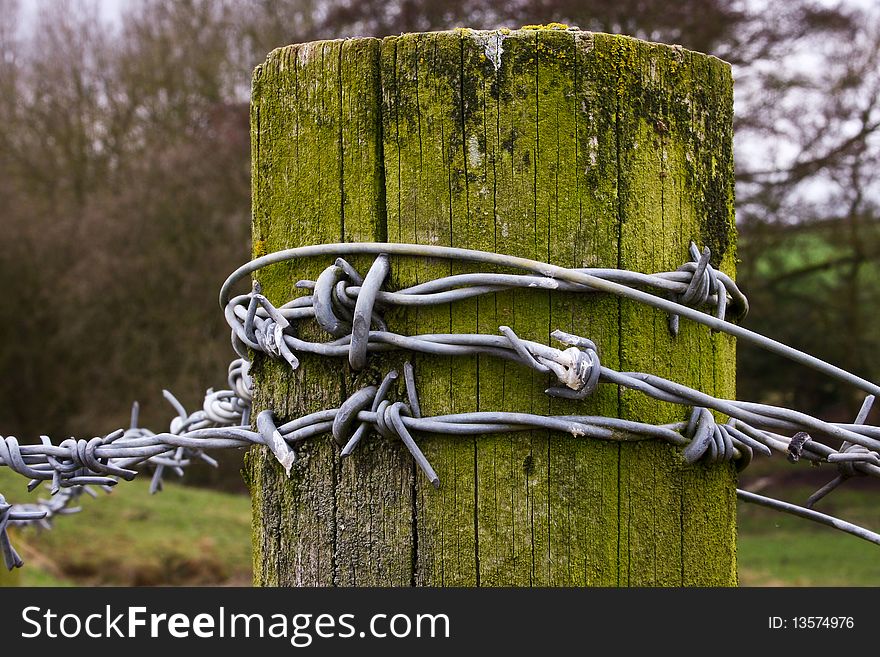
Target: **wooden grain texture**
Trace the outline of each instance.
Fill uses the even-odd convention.
[[[255,73],[252,110],[255,254],[311,243],[382,240],[385,231],[379,105],[379,41],[367,39],[310,43],[276,50]],[[252,451],[248,463],[255,517],[254,560],[255,583],[263,585],[405,585],[411,583],[412,545],[411,501],[413,473],[399,446],[370,440],[343,464],[332,440],[316,440],[298,449],[300,459],[288,480],[267,451]],[[341,364],[305,357],[298,372],[262,357],[255,362],[255,409],[272,408],[281,419],[340,405],[348,390],[357,390],[374,372],[354,374]],[[270,300],[280,303],[292,296],[296,280],[316,277],[329,262],[305,262],[269,268],[257,276]],[[326,339],[316,328],[311,336]]]
[[[572,267],[623,267],[648,272],[673,269],[686,259],[689,240],[712,247],[714,264],[732,275],[735,261],[731,140],[732,96],[729,67],[714,58],[622,37],[573,31],[525,30],[491,32],[457,31],[306,44],[274,51],[255,75],[252,111],[255,255],[301,244],[347,240],[441,244],[509,253]],[[735,476],[730,466],[685,466],[675,448],[654,443],[616,444],[538,432],[465,438],[416,437],[441,478],[441,488],[434,491],[396,442],[370,435],[344,463],[329,437],[311,441],[288,481],[265,451],[252,451],[247,471],[254,499],[255,583],[266,585],[492,585],[531,586],[735,584]],[[608,367],[651,371],[718,394],[734,394],[734,341],[684,321],[678,338],[670,337],[663,314],[615,298],[517,290],[441,307],[396,310],[385,316],[392,328],[405,333],[494,332],[509,324],[521,337],[549,343],[554,328],[591,337]],[[684,411],[605,385],[584,403],[548,399],[546,377],[493,358],[414,357],[422,412],[433,414],[488,410],[617,415],[654,423],[682,419]],[[366,372],[353,373],[345,362],[306,358],[296,374],[260,358],[254,368],[257,410],[270,407],[284,420],[320,408],[336,406],[345,396],[405,360],[399,355],[372,356]],[[394,289],[473,267],[433,260],[394,259],[389,285]],[[272,267],[258,276],[271,300],[286,301],[296,279],[315,276],[329,261]]]
[[[610,47],[610,60],[618,72],[618,166],[620,221],[619,267],[641,271],[674,270],[691,240],[713,249],[713,264],[731,274],[734,261],[733,180],[731,147],[732,93],[729,68],[720,61],[680,49],[621,38]],[[677,449],[657,442],[645,442],[621,448],[619,582],[624,585],[735,584],[735,487],[732,466],[685,466]],[[620,323],[620,366],[622,370],[650,372],[703,390],[733,395],[730,383],[735,367],[731,341],[691,322],[683,322],[677,338],[669,333],[665,314],[622,299]],[[621,391],[621,417],[659,422],[684,420],[687,411],[631,391]]]

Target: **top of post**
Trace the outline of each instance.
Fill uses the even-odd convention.
[[[438,36],[447,35],[451,38],[474,39],[485,46],[487,50],[487,59],[493,62],[497,71],[502,66],[503,42],[511,38],[527,38],[542,33],[570,33],[577,39],[593,42],[597,39],[605,40],[622,47],[643,43],[661,49],[667,49],[681,55],[690,54],[716,61],[730,69],[729,63],[713,55],[688,49],[680,45],[645,40],[623,34],[616,34],[583,30],[576,26],[555,22],[544,24],[536,24],[524,25],[519,28],[500,27],[493,29],[480,29],[465,27],[459,27],[448,30],[425,32],[412,32],[382,37],[345,37],[292,44],[276,48],[269,52],[265,61],[256,67],[254,73],[254,82],[259,78],[265,66],[287,60],[293,50],[302,53],[304,48],[312,52],[320,51],[321,45],[339,42],[361,41],[365,42],[433,35]]]

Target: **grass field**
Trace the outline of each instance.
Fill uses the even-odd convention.
[[[228,584],[249,585],[251,581],[250,500],[245,496],[168,484],[161,493],[151,496],[148,491],[148,480],[140,477],[134,481],[121,483],[109,494],[100,493],[96,500],[82,495],[82,513],[56,518],[50,531],[33,528],[14,528],[14,544],[26,563],[19,575],[20,584],[27,586],[86,585],[197,585]],[[0,487],[9,502],[26,501],[33,498],[24,488],[25,479],[4,469],[0,474]]]
[[[738,514],[738,570],[740,586],[880,586],[880,547],[846,534],[788,515],[740,502]],[[880,527],[880,495],[876,489],[838,489],[817,506],[817,510],[834,515],[878,531]],[[771,492],[795,503],[802,503],[814,489],[801,485]]]
[[[248,497],[169,484],[159,495],[149,496],[146,479],[121,483],[113,493],[94,499],[84,498],[82,514],[57,519],[51,531],[17,530],[13,538],[27,564],[19,573],[20,585],[249,585],[251,576],[250,505]],[[880,586],[880,547],[809,522],[750,505],[740,504],[738,557],[741,586],[832,586],[837,585]],[[880,529],[880,508],[876,490],[845,489],[834,493],[822,510]],[[0,473],[0,488],[10,501],[25,501],[28,497],[21,477],[3,469]],[[793,501],[804,500],[810,489],[804,487],[790,487],[772,492]]]

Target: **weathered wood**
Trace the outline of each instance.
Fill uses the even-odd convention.
[[[379,113],[379,43],[376,39],[311,43],[274,51],[255,74],[252,109],[255,254],[309,243],[382,240],[385,234]],[[412,467],[397,445],[369,440],[343,465],[331,440],[317,440],[299,449],[300,460],[289,481],[267,453],[252,450],[246,467],[254,502],[254,582],[261,585],[408,584],[411,578],[411,523]],[[305,357],[297,373],[263,358],[255,361],[255,408],[272,408],[281,417],[292,417],[337,405],[371,373],[349,377],[343,364]],[[297,279],[316,276],[330,262],[310,262],[269,268],[258,277],[270,299],[290,299]]]
[[[713,264],[732,275],[735,264],[731,142],[732,96],[729,66],[711,57],[623,37],[564,30],[459,31],[316,43],[277,49],[255,73],[252,114],[255,254],[313,242],[368,240],[446,244],[519,255],[574,267],[624,267],[641,271],[673,269],[686,259],[689,239],[713,248]],[[266,585],[735,585],[735,474],[730,466],[685,466],[676,449],[653,442],[621,445],[537,432],[460,438],[417,436],[443,483],[434,491],[398,444],[370,435],[343,464],[330,437],[307,444],[289,482],[267,452],[252,451],[246,468],[254,500],[255,583]],[[396,311],[385,318],[400,332],[494,332],[507,323],[522,337],[547,342],[556,327],[592,338],[608,367],[651,371],[720,395],[734,393],[734,341],[685,321],[677,339],[669,335],[664,314],[599,294],[592,299],[521,289],[443,307]],[[546,398],[544,377],[493,358],[414,358],[423,413],[432,414],[487,410],[620,415],[653,423],[683,419],[683,410],[605,385],[581,403]],[[403,355],[372,356],[367,371],[355,375],[345,362],[306,358],[296,374],[260,358],[255,365],[256,409],[271,408],[283,419],[337,404],[349,393],[403,362]],[[296,279],[316,275],[328,261],[273,267],[257,276],[271,300],[286,301]],[[472,268],[458,263],[394,259],[390,285],[397,287]]]
[[[612,49],[619,69],[617,127],[619,161],[620,267],[642,271],[674,270],[691,239],[712,249],[714,264],[729,272],[734,268],[732,125],[732,86],[727,66],[718,60],[676,48],[623,39]],[[681,584],[735,584],[735,488],[732,467],[685,466],[672,446],[651,441],[621,448],[619,583],[632,585]],[[734,370],[733,342],[686,321],[675,339],[668,333],[665,314],[628,301],[620,301],[620,367],[628,371],[648,371],[697,388],[731,396]],[[621,416],[665,422],[681,420],[681,409],[630,391],[621,392]]]

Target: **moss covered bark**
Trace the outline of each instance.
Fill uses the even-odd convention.
[[[308,44],[274,51],[255,74],[252,104],[255,254],[307,243],[353,240],[446,244],[514,254],[574,267],[624,267],[641,271],[672,270],[686,258],[689,239],[713,248],[714,264],[732,275],[735,263],[731,145],[732,97],[729,67],[714,58],[622,37],[562,30],[460,31]],[[417,437],[443,482],[439,491],[427,485],[398,444],[370,436],[344,464],[330,438],[311,441],[288,481],[267,453],[252,451],[247,472],[254,499],[255,582],[264,585],[658,585],[735,583],[735,475],[729,466],[685,466],[674,448],[654,443],[614,444],[534,432],[471,438]],[[734,394],[734,342],[684,321],[678,338],[669,336],[663,314],[610,297],[579,298],[536,291],[514,291],[443,307],[396,311],[385,319],[400,332],[494,332],[505,323],[524,337],[545,342],[557,327],[595,340],[604,363],[614,368],[647,370],[720,394]],[[684,411],[606,386],[584,403],[550,400],[542,393],[547,381],[533,372],[488,358],[416,358],[416,374],[423,411],[432,414],[486,410],[619,415],[656,423],[682,419]],[[272,408],[283,419],[337,404],[349,393],[402,361],[401,355],[372,357],[368,371],[355,375],[345,363],[306,359],[296,374],[259,358],[255,366],[256,408]],[[293,282],[330,264],[310,261],[261,271],[259,278],[271,300],[289,299]],[[397,287],[468,269],[468,265],[436,261],[395,260],[390,285]]]

